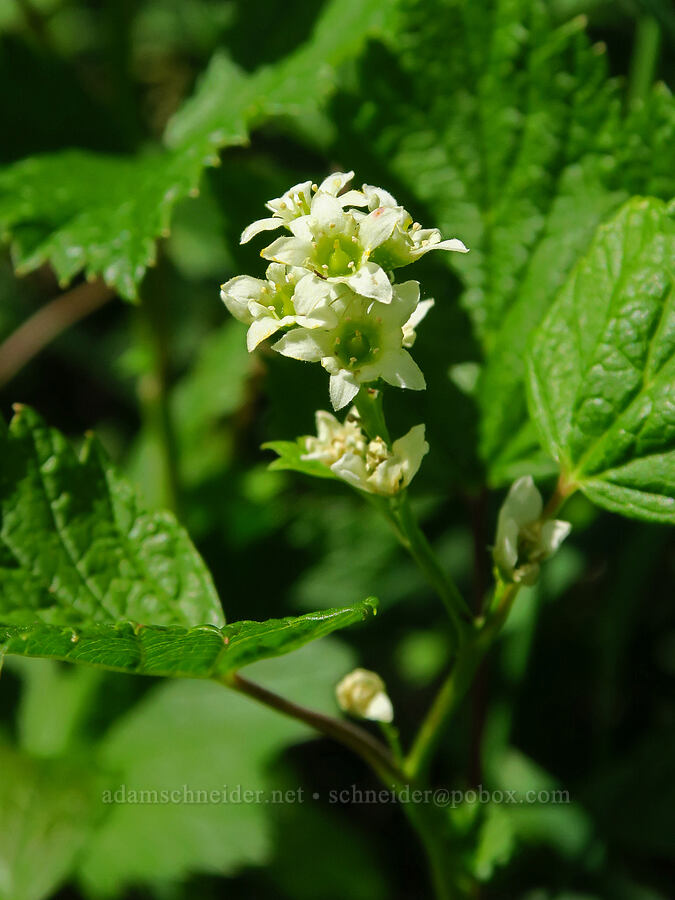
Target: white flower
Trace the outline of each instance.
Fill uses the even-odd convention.
[[[272,217],[255,221],[244,230],[240,240],[241,244],[247,243],[256,235],[263,231],[274,230],[283,226],[288,226],[293,219],[309,214],[312,200],[312,192],[321,192],[335,197],[354,176],[354,171],[345,173],[337,172],[327,177],[318,187],[309,181],[296,184],[280,197],[269,201],[265,205],[273,213]],[[366,200],[363,194],[357,191],[346,191],[340,198],[340,204],[345,205],[366,205]]]
[[[301,458],[305,460],[318,460],[330,467],[331,471],[354,487],[369,493],[391,496],[408,486],[420,467],[423,458],[430,449],[425,439],[425,425],[414,426],[406,435],[393,442],[391,451],[379,436],[369,442],[362,430],[357,410],[353,407],[342,424],[329,412],[321,411],[316,412],[317,437],[309,436],[305,438],[306,453]]]
[[[361,428],[359,414],[354,407],[348,414],[343,424],[331,413],[324,411],[317,411],[315,417],[317,432],[317,436],[309,436],[305,438],[306,453],[301,457],[305,460],[318,460],[331,467],[346,453],[354,453],[360,456],[365,454],[368,442],[366,437]]]
[[[221,286],[221,297],[231,314],[240,321],[250,326],[247,335],[247,346],[250,351],[279,330],[294,325],[300,325],[306,328],[327,327],[338,323],[329,305],[333,290],[331,285],[302,269],[273,263],[267,268],[265,281],[244,275],[237,276]]]
[[[362,296],[388,304],[392,300],[392,285],[385,271],[370,259],[371,254],[392,235],[398,219],[397,211],[382,207],[358,216],[343,208],[343,200],[319,189],[312,199],[309,214],[294,219],[287,224],[293,236],[277,238],[273,243],[261,251],[263,258],[288,265],[306,268],[332,283],[343,283]]]
[[[443,240],[439,229],[422,229],[419,223],[415,222],[407,211],[399,205],[392,195],[380,188],[364,184],[362,190],[370,210],[387,209],[395,213],[395,225],[387,239],[380,244],[372,255],[372,260],[387,270],[396,268],[410,264],[431,250],[445,250],[466,253],[469,249],[458,239]]]
[[[391,303],[387,305],[371,303],[345,286],[330,305],[338,320],[335,325],[310,329],[305,327],[294,328],[273,345],[274,349],[286,356],[305,361],[320,362],[330,375],[329,391],[333,407],[337,410],[347,405],[355,396],[361,384],[372,383],[380,378],[394,386],[422,391],[426,386],[423,374],[403,345],[406,336],[410,338],[411,328],[409,323],[417,308],[419,299],[419,283],[412,281],[394,286]]]
[[[554,554],[572,528],[569,522],[542,519],[543,505],[542,498],[531,476],[523,476],[512,485],[499,513],[496,538],[493,550],[493,558],[501,576],[506,582],[518,582],[531,585],[537,582],[541,561]]]
[[[394,715],[392,703],[386,692],[385,684],[377,673],[365,669],[357,668],[342,679],[336,687],[336,696],[339,707],[345,712],[357,717],[387,723],[393,722]]]

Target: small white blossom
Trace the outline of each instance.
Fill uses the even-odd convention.
[[[354,171],[345,173],[338,172],[328,176],[318,187],[309,181],[296,184],[280,197],[268,201],[265,205],[273,213],[272,217],[255,221],[244,230],[240,240],[242,245],[261,232],[272,230],[289,225],[292,220],[309,214],[313,191],[324,193],[336,197],[354,176]],[[365,205],[366,201],[364,195],[357,191],[347,191],[339,197],[341,205]]]
[[[370,258],[374,251],[392,235],[398,215],[394,210],[383,207],[364,215],[357,216],[343,208],[343,200],[320,190],[312,198],[309,214],[294,219],[286,225],[292,233],[292,237],[280,237],[260,252],[263,258],[293,266],[306,268],[332,283],[343,283],[362,296],[388,304],[392,300],[392,286],[386,272]]]
[[[315,416],[317,435],[305,437],[306,452],[301,458],[305,460],[318,460],[331,467],[346,453],[354,453],[360,456],[365,454],[368,442],[366,437],[361,428],[360,419],[355,408],[351,409],[343,423],[330,413],[322,410],[316,412]]]
[[[305,460],[319,460],[328,466],[336,475],[355,487],[366,492],[386,496],[391,496],[408,486],[420,467],[423,458],[429,450],[425,437],[425,425],[414,426],[408,433],[394,442],[390,450],[381,437],[369,441],[362,430],[357,410],[353,407],[342,424],[329,412],[321,411],[316,412],[317,436],[309,436],[305,438],[306,453],[301,458]]]
[[[250,326],[247,335],[247,344],[249,352],[280,329],[299,324],[306,328],[326,327],[337,324],[336,317],[330,307],[332,286],[303,269],[274,263],[268,266],[265,280],[253,278],[245,275],[237,276],[221,286],[221,297],[231,314],[240,321]]]
[[[409,324],[418,306],[419,296],[419,283],[412,281],[394,286],[391,303],[387,305],[372,303],[345,287],[331,303],[331,307],[337,318],[337,323],[328,327],[306,328],[294,328],[273,345],[274,349],[286,356],[305,361],[320,362],[330,375],[329,391],[333,407],[337,410],[349,404],[358,392],[360,385],[375,382],[380,378],[394,386],[422,391],[426,386],[423,374],[404,346],[404,340],[409,340],[413,329]]]
[[[393,722],[394,714],[393,707],[390,699],[386,692],[385,684],[377,673],[358,667],[342,679],[336,687],[336,696],[339,707],[345,712],[356,717],[387,723]]]
[[[363,184],[363,193],[370,211],[388,209],[395,217],[395,224],[387,239],[380,244],[372,255],[372,260],[388,270],[410,264],[431,250],[445,250],[465,253],[469,251],[462,241],[456,238],[443,240],[439,229],[423,229],[395,199],[391,194],[381,188]]]
[[[493,557],[500,574],[505,581],[532,585],[537,581],[541,562],[555,553],[572,528],[569,522],[542,519],[543,505],[542,497],[531,476],[523,476],[513,484],[500,510]]]

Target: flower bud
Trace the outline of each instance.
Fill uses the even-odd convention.
[[[343,711],[353,716],[386,723],[390,723],[393,719],[393,707],[390,699],[386,692],[384,682],[377,673],[358,667],[342,679],[336,687],[336,696],[338,704]]]
[[[518,479],[512,486],[500,510],[493,557],[501,578],[505,581],[531,585],[538,581],[540,562],[554,554],[571,529],[570,523],[559,520],[550,520],[542,517],[543,509],[542,497],[530,475]]]

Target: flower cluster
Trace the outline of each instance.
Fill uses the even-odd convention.
[[[354,407],[348,414],[343,424],[331,414],[322,410],[316,413],[317,436],[304,437],[306,452],[301,459],[320,461],[329,467],[333,473],[358,489],[378,495],[391,496],[408,486],[421,464],[422,459],[429,449],[425,436],[425,425],[414,426],[407,434],[395,441],[390,449],[381,437],[369,441],[362,429],[358,413]]]
[[[317,186],[308,181],[294,186],[282,196],[266,203],[272,215],[251,224],[240,237],[243,244],[262,232],[283,228],[291,235],[279,237],[261,251],[261,256],[270,262],[264,280],[241,275],[222,285],[221,296],[232,315],[249,326],[247,341],[249,350],[282,329],[285,333],[272,347],[284,355],[305,361],[320,362],[330,375],[330,398],[336,411],[351,402],[362,384],[371,384],[380,379],[394,386],[416,390],[425,389],[424,376],[408,352],[415,339],[415,329],[434,303],[431,299],[420,302],[419,284],[413,280],[395,285],[393,270],[409,264],[433,249],[468,252],[459,239],[443,240],[438,229],[422,229],[386,190],[364,184],[361,190],[344,190],[354,173],[334,173]]]
[[[531,476],[523,476],[512,485],[499,513],[493,558],[500,576],[504,581],[531,585],[537,582],[541,562],[554,554],[571,530],[571,525],[567,521],[546,519],[543,515],[542,497]]]

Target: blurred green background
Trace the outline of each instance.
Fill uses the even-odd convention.
[[[218,297],[218,285],[241,271],[262,276],[258,245],[239,246],[240,230],[291,184],[340,168],[394,192],[418,220],[476,248],[472,270],[427,257],[414,273],[437,304],[414,349],[430,385],[424,397],[386,396],[395,434],[424,418],[433,448],[414,484],[414,499],[443,562],[463,589],[480,599],[490,581],[489,546],[503,486],[522,467],[550,477],[551,466],[527,444],[494,466],[481,405],[472,384],[497,342],[476,313],[478,294],[517,298],[522,275],[555,198],[583,170],[610,172],[568,192],[608,210],[624,192],[672,193],[673,142],[646,100],[652,81],[672,82],[675,12],[662,0],[430,3],[383,4],[381,21],[341,56],[320,96],[270,116],[250,114],[251,140],[224,150],[219,168],[205,168],[198,195],[179,200],[135,306],[90,287],[101,307],[64,328],[0,386],[0,411],[7,416],[14,401],[26,402],[74,439],[93,428],[151,506],[174,506],[212,570],[229,620],[287,615],[379,595],[382,613],[374,623],[258,668],[292,696],[334,712],[332,685],[356,663],[378,670],[387,682],[403,737],[408,740],[447,663],[442,609],[377,514],[339,486],[268,471],[262,442],[312,432],[314,410],[328,406],[326,373],[264,351],[246,355],[243,326],[230,320]],[[330,804],[329,789],[376,783],[346,751],[215,687],[104,675],[33,660],[6,662],[0,682],[0,899],[87,898],[415,898],[426,895],[423,859],[400,811],[391,805]],[[541,786],[569,789],[572,803],[564,806],[477,806],[448,811],[458,853],[479,879],[483,898],[667,900],[675,883],[675,642],[673,541],[668,530],[605,515],[577,496],[565,511],[575,531],[535,588],[523,591],[505,634],[448,735],[433,778],[441,786],[523,790]],[[356,35],[365,3],[183,0],[0,0],[0,164],[71,148],[107,154],[150,155],[216,52],[247,73],[279,64],[308,42],[329,5]],[[103,807],[100,791],[122,785],[304,789],[318,800],[270,805]],[[0,342],[62,292],[47,264],[17,279],[8,252],[0,256]],[[70,220],[63,192],[78,177],[77,166],[63,164],[63,179],[45,183],[41,216],[27,211],[13,239],[25,244]],[[528,128],[556,144],[550,158],[527,160],[512,138]],[[559,211],[561,256],[579,210]],[[594,124],[603,104],[638,124]],[[226,80],[210,99],[215,110],[231,102]],[[13,201],[0,174],[0,218]],[[537,68],[551,61],[550,84],[536,84]],[[475,210],[496,224],[487,243]],[[441,148],[466,179],[447,173]],[[94,192],[116,194],[114,174]],[[580,150],[587,133],[599,138],[599,146]],[[620,79],[606,96],[607,74]],[[502,180],[499,165],[521,179]]]

